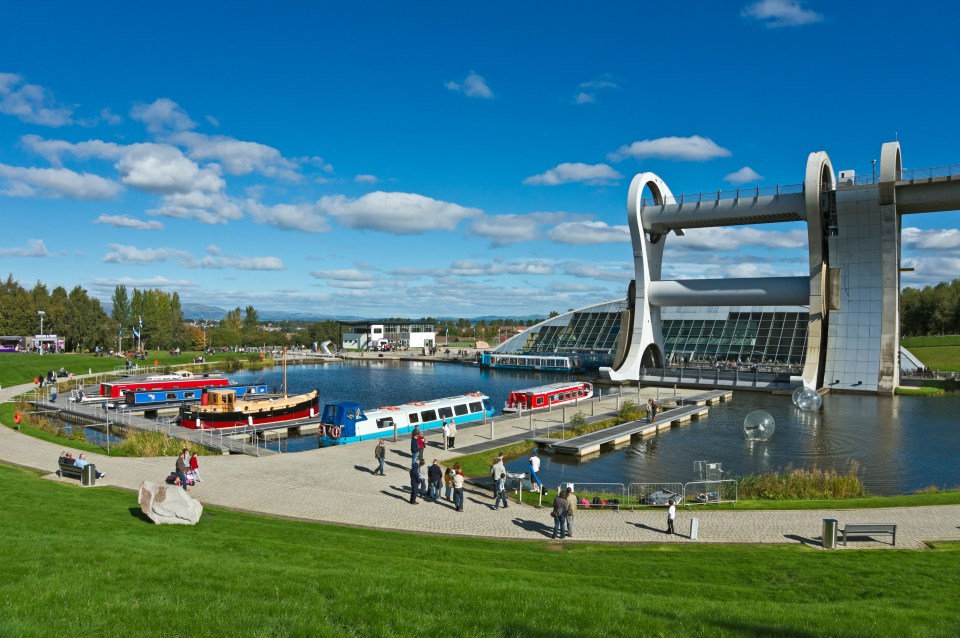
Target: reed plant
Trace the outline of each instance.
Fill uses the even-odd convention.
[[[783,471],[747,476],[738,478],[738,499],[789,499],[794,500],[817,499],[849,499],[866,497],[867,493],[859,476],[859,464],[855,461],[851,461],[847,473],[842,473],[830,470],[788,468]]]
[[[160,432],[137,430],[131,432],[118,447],[120,452],[123,456],[136,457],[146,457],[177,456],[184,447],[191,453],[202,455],[213,454],[208,449],[197,444],[168,436]]]

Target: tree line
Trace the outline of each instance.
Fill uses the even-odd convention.
[[[960,279],[955,279],[950,282],[942,282],[934,286],[927,286],[922,289],[906,288],[902,291],[900,301],[900,314],[901,336],[916,336],[960,334]]]

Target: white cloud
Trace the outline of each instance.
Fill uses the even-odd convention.
[[[623,263],[621,264],[601,264],[578,262],[568,262],[563,265],[563,272],[569,275],[582,278],[618,282],[628,282],[634,275],[632,264]]]
[[[541,229],[543,225],[559,223],[576,215],[563,212],[536,212],[523,214],[485,215],[476,219],[470,226],[469,234],[482,237],[488,239],[493,246],[500,246],[539,239],[543,236]]]
[[[460,276],[488,276],[509,274],[510,275],[534,275],[541,276],[554,274],[556,270],[554,265],[550,261],[537,259],[508,261],[497,259],[492,262],[483,262],[475,260],[460,260],[453,262],[450,266],[450,274]]]
[[[560,243],[581,245],[586,244],[615,243],[627,243],[631,241],[629,226],[610,226],[604,222],[598,221],[577,221],[559,224],[548,232],[548,237],[552,240]]]
[[[211,165],[201,168],[198,164],[184,156],[182,152],[175,147],[164,144],[144,143],[122,147],[120,159],[115,165],[123,183],[149,193],[158,194],[189,193],[197,191],[211,193],[220,191],[226,186],[215,165]]]
[[[231,257],[213,254],[197,259],[193,257],[186,251],[170,247],[148,248],[140,248],[132,245],[110,244],[111,252],[107,253],[101,260],[106,263],[134,265],[142,265],[175,260],[182,266],[188,268],[213,269],[262,270],[282,270],[284,266],[281,259],[272,256],[262,257]]]
[[[573,99],[574,104],[591,104],[597,102],[597,91],[616,89],[620,88],[618,84],[610,79],[609,73],[594,80],[582,82],[577,87],[581,89]]]
[[[576,104],[588,104],[597,102],[595,95],[585,92],[580,91],[575,97],[573,102]]]
[[[354,180],[356,183],[369,184],[375,184],[380,181],[375,175],[365,174],[355,175]]]
[[[195,128],[196,124],[177,103],[167,98],[159,98],[152,103],[136,105],[131,109],[130,115],[132,119],[144,123],[150,132],[156,134],[172,131],[182,131]]]
[[[482,211],[412,193],[375,191],[353,200],[341,195],[323,196],[317,203],[320,210],[337,219],[338,223],[348,228],[369,229],[398,234],[415,234],[439,230],[454,230],[459,223],[465,219],[482,215]]]
[[[494,95],[483,77],[473,71],[471,71],[462,83],[452,81],[445,83],[446,88],[451,91],[460,92],[469,97],[485,99],[492,99]]]
[[[0,179],[6,180],[6,185],[0,190],[0,194],[16,197],[37,196],[86,200],[101,200],[114,198],[120,191],[121,185],[94,174],[86,173],[79,173],[63,168],[36,168],[18,167],[0,164]]]
[[[557,185],[574,182],[582,182],[593,185],[600,184],[606,184],[621,178],[621,174],[606,164],[599,164],[591,165],[583,163],[562,163],[541,174],[528,177],[522,182],[527,185]]]
[[[352,269],[323,270],[311,271],[310,275],[319,279],[331,279],[353,281],[372,281],[374,278],[373,274],[354,268]]]
[[[129,288],[150,289],[156,288],[180,291],[184,289],[199,288],[198,284],[189,280],[175,280],[160,276],[146,278],[134,278],[130,277],[112,278],[95,278],[90,283],[90,288],[102,297],[107,297],[113,293],[117,285],[124,285]]]
[[[297,164],[283,157],[277,149],[260,143],[243,141],[227,136],[211,136],[190,131],[181,131],[163,138],[166,142],[186,147],[190,158],[199,161],[218,161],[227,173],[234,175],[246,175],[256,171],[270,177],[277,177],[290,181],[300,180]]]
[[[722,179],[730,183],[738,185],[746,183],[755,182],[763,179],[763,176],[759,174],[751,168],[747,166],[745,166],[734,172],[728,174]]]
[[[39,239],[29,239],[26,246],[16,247],[0,248],[0,257],[46,257],[50,254],[47,250],[43,241]]]
[[[120,124],[123,122],[123,118],[119,115],[115,114],[108,108],[104,108],[100,110],[99,118],[100,120],[110,125],[115,126]]]
[[[239,219],[243,216],[241,208],[234,200],[223,193],[207,193],[199,191],[195,191],[187,193],[177,193],[164,196],[160,207],[148,210],[148,214],[183,219],[194,219],[207,224],[225,224],[229,221]]]
[[[911,271],[901,272],[901,287],[909,286],[920,288],[927,285],[935,285],[951,277],[956,273],[960,272],[960,257],[954,256],[947,256],[942,254],[920,255],[916,257],[903,257],[902,266],[915,269]]]
[[[579,87],[589,89],[615,89],[619,88],[619,85],[610,79],[604,79],[609,76],[604,76],[604,78],[588,81],[580,83]]]
[[[272,206],[266,206],[252,199],[245,202],[245,207],[255,222],[274,226],[287,230],[297,230],[314,233],[325,232],[329,230],[329,225],[326,218],[316,204],[280,204]]]
[[[728,157],[732,154],[728,149],[721,147],[710,139],[695,135],[688,137],[678,137],[674,136],[643,140],[627,145],[608,155],[609,159],[618,162],[631,157],[637,159],[651,158],[686,161],[704,161],[720,157]]]
[[[762,21],[769,28],[774,28],[790,26],[799,26],[819,22],[824,19],[823,15],[811,10],[803,8],[800,0],[760,0],[744,7],[741,12],[741,16]]]
[[[17,74],[5,73],[0,73],[0,113],[14,116],[27,123],[36,124],[53,127],[63,126],[72,123],[72,109],[55,104],[52,94],[42,86],[23,83],[23,78]]]
[[[772,249],[801,249],[807,246],[808,238],[807,231],[800,229],[785,231],[771,231],[761,230],[751,227],[720,227],[718,228],[696,228],[686,229],[684,236],[670,237],[668,245],[672,248],[712,251],[736,251],[745,246],[754,246]]]
[[[147,221],[125,216],[118,216],[101,214],[94,222],[96,224],[103,224],[110,225],[115,227],[139,230],[160,230],[164,229],[164,223],[155,220]]]
[[[924,230],[914,227],[908,227],[901,230],[901,240],[904,247],[909,249],[930,251],[931,250],[955,250],[960,249],[960,229],[932,229]]]

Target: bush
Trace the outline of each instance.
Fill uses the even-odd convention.
[[[825,471],[814,468],[810,470],[789,468],[783,472],[747,476],[738,479],[738,498],[743,499],[842,499],[863,497],[868,494],[858,476],[859,464],[853,461],[847,473],[843,474],[833,471]]]

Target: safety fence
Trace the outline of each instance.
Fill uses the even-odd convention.
[[[740,188],[728,190],[704,191],[697,193],[686,193],[666,198],[662,201],[658,201],[654,198],[641,198],[641,207],[652,206],[688,204],[695,204],[725,200],[755,199],[761,197],[774,197],[787,194],[798,194],[804,192],[804,184],[799,184],[779,185],[763,187]]]
[[[705,505],[718,505],[724,503],[737,503],[738,491],[737,481],[732,479],[723,480],[695,481],[685,483],[675,482],[649,482],[624,484],[620,483],[559,483],[558,490],[570,485],[579,502],[585,500],[592,505],[596,497],[606,504],[615,499],[618,506],[624,508],[668,507],[672,499],[676,505],[692,506]],[[525,482],[526,475],[512,475],[512,478]]]
[[[663,507],[668,506],[671,499],[678,504],[683,493],[683,483],[630,483],[627,489],[626,505],[646,507]]]
[[[683,504],[687,506],[719,504],[724,503],[736,503],[738,498],[738,488],[737,481],[732,479],[722,479],[724,480],[698,481],[685,483],[683,487]]]

